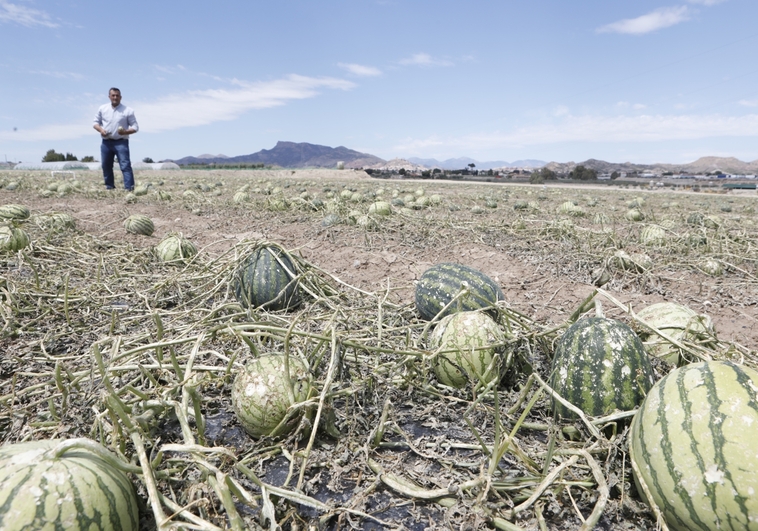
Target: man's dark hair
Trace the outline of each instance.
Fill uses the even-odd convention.
[[[108,92],[110,93],[112,91],[118,92],[119,94],[121,93],[120,89],[115,87],[111,87]]]

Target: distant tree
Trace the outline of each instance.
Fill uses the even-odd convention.
[[[439,168],[434,168],[432,171],[433,174],[438,174],[442,173],[442,170]]]
[[[142,161],[144,163],[154,163],[153,159],[149,157],[144,157]]]
[[[421,177],[427,179],[431,177],[431,171],[429,170],[423,170],[421,173]]]
[[[597,180],[597,171],[593,169],[587,168],[582,165],[578,165],[570,172],[569,176],[571,179],[578,180],[586,181],[591,180]]]
[[[469,163],[468,166],[469,167],[471,171],[473,171],[476,165],[474,164],[476,163]]]
[[[540,171],[539,171],[532,173],[532,174],[529,179],[530,184],[543,184],[545,181],[545,179]]]
[[[44,157],[42,158],[42,162],[50,162],[65,161],[66,159],[65,155],[61,153],[57,153],[54,149],[49,149],[46,153]]]
[[[405,176],[406,174],[406,170],[405,168],[402,168],[399,170],[399,174]]]
[[[491,168],[487,171],[487,175],[489,176],[493,176],[494,174],[493,168],[492,170]]]
[[[93,156],[84,156],[83,158],[82,156],[81,162],[95,162],[95,160]]]
[[[78,161],[78,158],[71,153],[66,153],[65,158],[66,161]]]
[[[613,171],[610,177],[611,180],[615,180],[619,178],[620,177],[620,173],[617,171]]]

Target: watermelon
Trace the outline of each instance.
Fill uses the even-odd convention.
[[[472,311],[495,305],[499,301],[504,300],[505,296],[499,286],[489,277],[480,271],[467,266],[455,263],[442,263],[432,267],[424,272],[417,283],[415,289],[415,301],[417,309],[422,319],[431,321],[436,316],[443,317],[461,311]],[[468,289],[468,293],[460,297],[448,308],[442,311],[461,291],[464,287]]]
[[[70,214],[59,212],[52,212],[38,215],[37,214],[34,218],[35,223],[40,227],[49,230],[57,231],[61,230],[72,229],[76,228],[76,221]]]
[[[237,300],[244,308],[263,308],[273,311],[295,308],[300,304],[301,300],[297,279],[298,269],[289,254],[277,244],[265,243],[259,245],[246,257],[239,264],[233,278],[232,285]]]
[[[243,371],[238,374],[234,381],[231,395],[233,408],[237,418],[248,433],[254,437],[285,435],[295,428],[305,412],[304,408],[283,423],[291,406],[301,403],[310,398],[312,388],[307,369],[303,362],[291,356],[288,360],[289,370],[289,379],[286,376],[284,355],[268,355],[256,359],[246,365]]]
[[[42,440],[0,446],[0,528],[4,531],[40,531],[44,530],[91,531],[137,531],[139,527],[138,503],[133,487],[126,474],[114,466],[115,456],[107,460],[108,450],[85,438],[83,446],[75,446],[59,451],[61,444],[69,445],[78,440]],[[100,449],[96,452],[92,450],[93,445]]]
[[[710,361],[690,364],[674,370],[656,384],[647,395],[632,423],[629,446],[639,492],[645,497],[641,485],[645,485],[669,527],[675,531],[708,530],[758,530],[758,440],[755,436],[755,429],[758,424],[758,371],[727,361]]]
[[[430,337],[431,349],[437,353],[433,365],[438,380],[445,385],[462,389],[469,381],[486,385],[500,377],[500,369],[507,369],[512,363],[512,350],[505,348],[506,334],[492,318],[480,311],[466,311],[446,316],[436,326]],[[492,363],[497,355],[502,355],[502,363]]]
[[[616,410],[627,411],[637,406],[654,383],[654,375],[646,352],[640,339],[629,326],[617,320],[600,317],[592,317],[578,321],[570,326],[559,340],[552,363],[550,385],[561,396],[590,416],[605,416]],[[554,414],[566,418],[575,418],[574,413],[556,400],[554,404]]]
[[[666,231],[661,227],[657,225],[648,225],[641,230],[640,237],[640,242],[646,245],[656,246],[664,244],[667,240]]]
[[[694,341],[712,336],[714,332],[712,321],[707,315],[699,315],[688,307],[670,302],[661,302],[649,306],[638,312],[637,317],[650,326],[659,330],[673,339],[679,341],[683,340]],[[639,335],[645,345],[646,349],[651,356],[662,358],[670,364],[677,365],[682,361],[680,349],[658,335],[645,329],[640,329]]]
[[[141,214],[133,214],[126,219],[123,224],[126,231],[130,233],[148,236],[152,235],[154,231],[154,225],[152,221],[148,216]]]
[[[369,206],[368,213],[371,215],[386,216],[391,215],[392,211],[390,203],[383,201],[378,201],[373,203]]]
[[[14,204],[8,204],[0,206],[0,219],[21,221],[30,218],[30,211],[28,207],[22,205]]]
[[[160,243],[156,246],[156,252],[159,258],[163,262],[172,263],[183,262],[191,258],[197,254],[197,248],[191,241],[178,234],[170,234],[162,239]]]
[[[0,251],[17,251],[22,249],[29,245],[30,239],[27,233],[21,228],[10,226],[0,226]]]

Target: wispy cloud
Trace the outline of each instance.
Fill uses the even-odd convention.
[[[351,63],[338,63],[338,66],[343,69],[356,76],[365,77],[372,77],[379,76],[383,73],[381,70],[375,67]]]
[[[454,66],[450,60],[435,58],[426,53],[416,53],[409,57],[400,60],[398,64],[409,66],[420,66],[424,67],[443,66],[441,67]]]
[[[615,33],[639,35],[651,32],[678,24],[689,19],[689,8],[686,6],[677,6],[657,9],[649,13],[636,18],[625,19],[602,26],[596,30],[601,33]]]
[[[323,90],[349,90],[355,87],[354,83],[338,78],[291,75],[281,79],[264,82],[249,82],[237,81],[235,89],[214,89],[171,94],[153,101],[141,102],[126,101],[135,111],[142,131],[153,133],[205,125],[217,122],[234,120],[249,111],[285,105],[289,101],[316,97]],[[0,132],[0,140],[37,141],[74,139],[91,133],[91,122],[86,117],[73,124],[47,125],[26,131]]]
[[[645,104],[637,103],[632,104],[632,103],[625,101],[620,101],[616,103],[616,107],[624,109],[642,110],[648,107]]]
[[[543,124],[526,126],[509,133],[497,132],[474,134],[458,137],[443,138],[436,136],[418,139],[407,139],[392,148],[395,152],[424,154],[431,147],[449,152],[474,152],[478,150],[493,150],[555,144],[565,142],[611,143],[618,142],[658,142],[676,140],[690,140],[723,137],[756,137],[758,129],[758,114],[739,116],[727,116],[715,114],[706,116],[696,115],[655,115],[621,116],[571,115]]]
[[[81,73],[71,72],[50,71],[44,70],[33,70],[28,73],[33,74],[42,75],[59,79],[68,79],[81,80],[85,78]]]
[[[719,4],[724,2],[727,0],[688,0],[689,3],[702,5],[707,6],[711,6]]]
[[[20,24],[27,27],[40,26],[54,28],[60,25],[54,22],[48,14],[42,11],[0,0],[0,22],[12,22]]]
[[[748,107],[758,107],[758,99],[752,100],[747,100],[743,99],[738,102],[740,105]]]

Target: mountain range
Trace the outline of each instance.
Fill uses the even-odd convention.
[[[559,173],[567,173],[579,165],[594,169],[600,173],[623,172],[681,173],[702,174],[717,171],[734,174],[758,174],[758,160],[747,162],[731,157],[703,157],[691,163],[685,164],[635,164],[630,162],[616,163],[593,159],[589,159],[583,162],[547,163],[538,160],[496,161],[479,161],[466,157],[452,158],[442,161],[418,158],[385,160],[370,154],[360,152],[341,146],[335,148],[314,144],[279,141],[271,150],[264,149],[248,155],[233,156],[204,154],[199,156],[189,156],[173,161],[179,165],[198,164],[224,164],[255,163],[284,168],[335,168],[339,162],[343,162],[346,168],[391,168],[407,166],[407,170],[414,171],[422,167],[427,169],[438,168],[448,170],[463,169],[472,163],[478,171],[494,168],[538,168],[544,166]]]
[[[190,156],[171,161],[181,166],[191,164],[233,164],[246,163],[253,164],[257,163],[285,168],[319,167],[332,168],[336,167],[338,162],[344,162],[346,168],[356,168],[367,167],[385,162],[383,159],[369,154],[363,153],[340,146],[336,148],[306,143],[298,143],[283,141],[279,141],[271,150],[264,149],[253,154],[229,157],[222,155],[204,155],[200,157]]]

